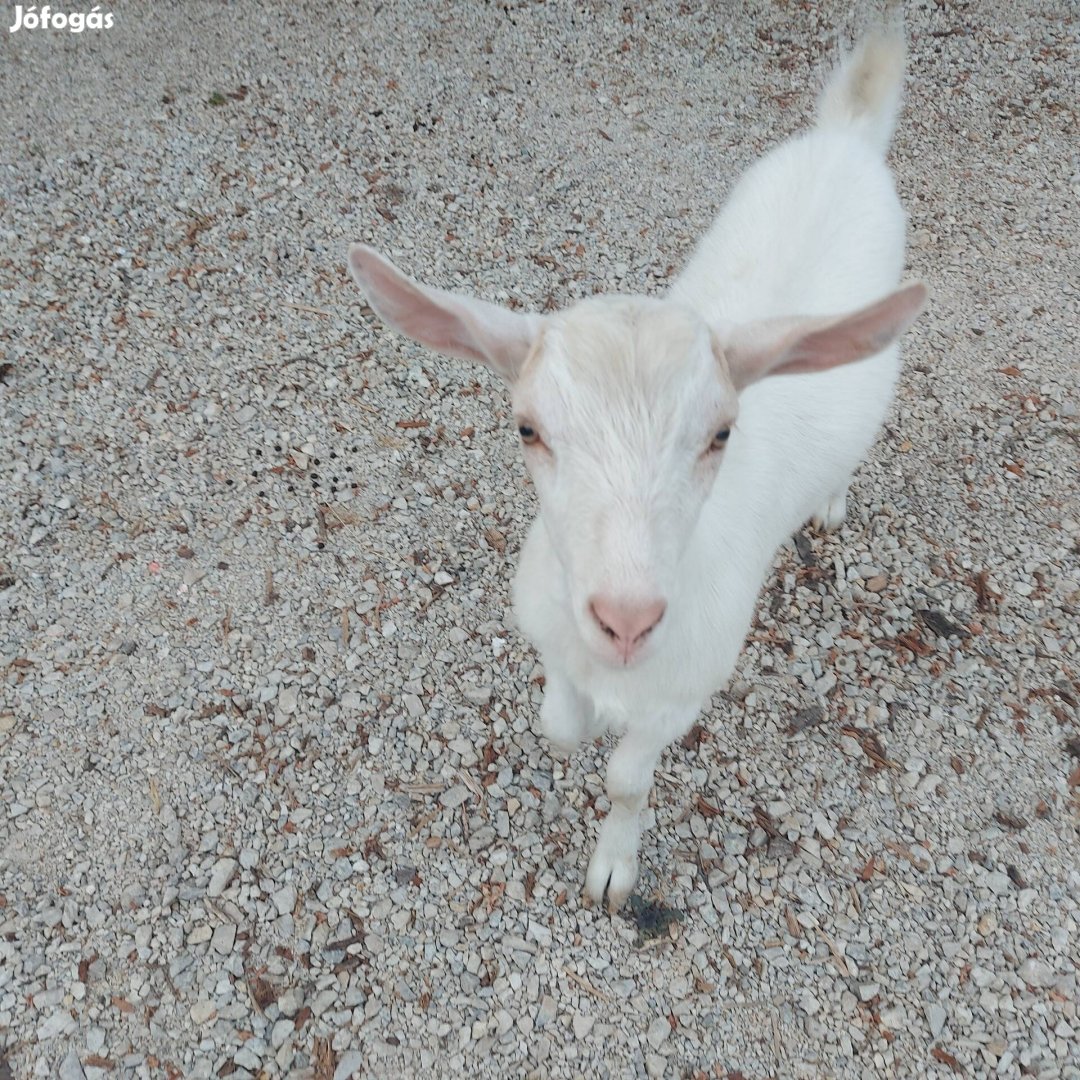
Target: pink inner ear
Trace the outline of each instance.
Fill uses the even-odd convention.
[[[474,335],[469,334],[459,314],[443,307],[408,282],[389,281],[382,283],[378,303],[373,290],[373,306],[404,334],[436,351],[456,355],[463,355],[472,360],[484,360],[483,355],[476,349]]]
[[[736,327],[723,347],[733,378],[739,388],[768,375],[807,373],[825,370],[869,357],[883,350],[901,334],[920,312],[926,300],[925,286],[917,283],[899,290],[860,310],[845,316],[777,319]]]
[[[424,286],[405,275],[375,251],[364,245],[351,245],[349,252],[349,262],[354,278],[367,295],[373,308],[392,327],[433,350],[487,364],[508,380],[514,379],[541,327],[541,317],[514,313],[485,301]]]
[[[481,359],[473,350],[467,348],[459,318],[455,313],[440,305],[430,291],[415,283],[370,249],[359,248],[350,252],[350,261],[355,274],[375,309],[386,321],[406,335],[438,351],[455,353],[464,349],[475,359]]]
[[[882,351],[900,335],[921,311],[926,299],[926,288],[919,283],[902,289],[863,309],[796,338],[783,363],[783,370],[822,370],[863,359]]]
[[[859,327],[843,323],[804,335],[797,336],[791,347],[786,351],[784,360],[770,373],[775,374],[802,371],[822,370],[856,361],[875,354],[885,348],[894,339],[892,334],[874,331],[873,327]]]

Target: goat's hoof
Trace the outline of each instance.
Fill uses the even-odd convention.
[[[846,517],[846,491],[828,499],[825,505],[812,519],[813,526],[820,531],[827,532],[833,532],[840,528]]]
[[[629,897],[636,883],[638,875],[638,861],[636,855],[628,857],[624,855],[610,857],[598,846],[589,864],[584,891],[585,901],[602,905],[606,894],[608,910],[612,913],[617,912]]]

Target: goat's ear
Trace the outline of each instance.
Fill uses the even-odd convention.
[[[353,243],[348,252],[351,274],[383,321],[410,338],[436,351],[486,364],[509,382],[514,381],[541,330],[542,318],[537,315],[515,313],[485,301],[424,286],[404,274],[371,247]]]
[[[921,282],[907,286],[856,312],[840,316],[779,318],[732,326],[715,332],[715,339],[728,365],[732,380],[739,389],[769,375],[816,372],[860,360],[878,353],[897,339],[923,309],[927,294]]]

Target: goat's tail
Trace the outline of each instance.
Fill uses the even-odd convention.
[[[890,25],[877,30],[862,38],[851,53],[845,56],[830,77],[819,97],[817,111],[817,128],[823,130],[848,130],[860,134],[884,156],[891,140],[901,102],[906,55],[906,45],[902,26],[895,19]]]

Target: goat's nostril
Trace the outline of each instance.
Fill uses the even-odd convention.
[[[598,609],[596,601],[592,601],[589,605],[589,609],[590,613],[600,628],[606,635],[614,640],[618,638],[617,634]]]
[[[666,601],[656,601],[642,611],[642,621],[652,619],[638,637],[643,638],[650,634],[662,620],[666,611]]]
[[[608,637],[619,643],[625,648],[629,648],[645,639],[662,619],[666,609],[666,600],[638,601],[624,601],[597,595],[590,601],[589,608],[592,617]]]

